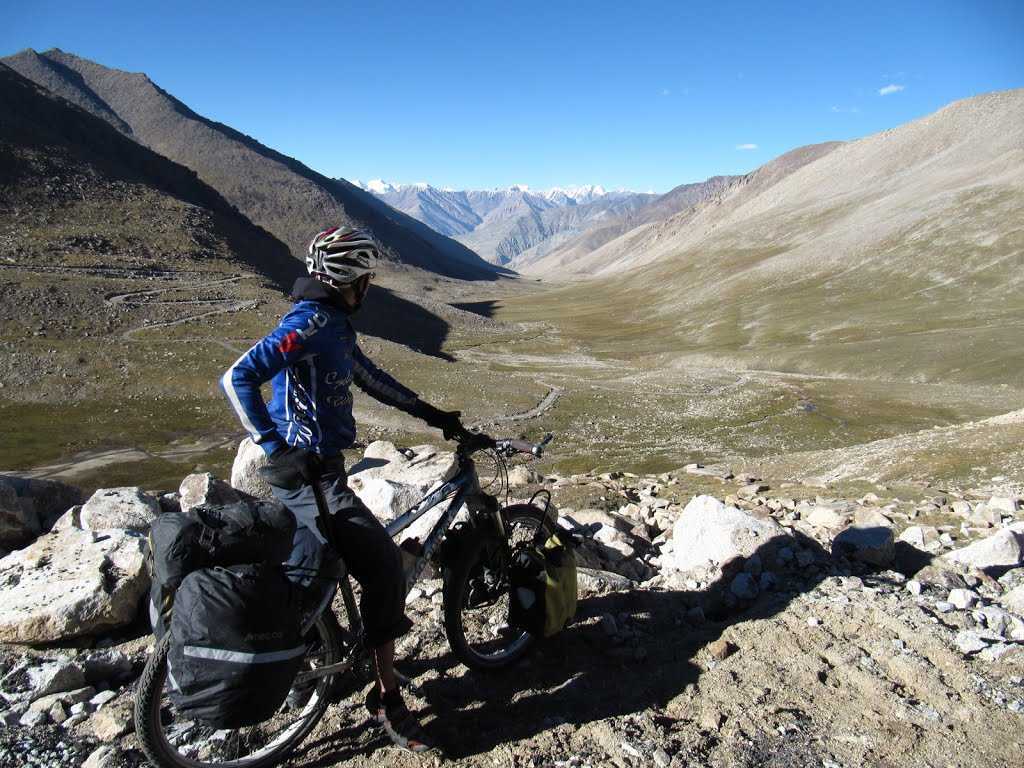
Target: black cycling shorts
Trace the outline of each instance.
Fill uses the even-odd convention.
[[[347,485],[347,476],[339,460],[320,480],[330,514],[331,536],[326,536],[322,528],[314,531],[318,539],[333,540],[348,570],[361,586],[360,608],[364,627],[364,641],[369,648],[379,647],[407,633],[413,625],[405,613],[406,586],[400,550],[380,522]],[[274,494],[295,516],[300,527],[317,525],[317,510],[313,487],[306,485],[294,491],[271,486]],[[311,540],[308,533],[296,535],[296,546],[308,548]]]

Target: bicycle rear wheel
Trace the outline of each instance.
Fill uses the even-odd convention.
[[[167,696],[167,656],[170,640],[169,632],[156,647],[147,664],[140,680],[135,703],[135,725],[142,748],[152,765],[162,768],[270,768],[283,760],[323,718],[339,674],[316,679],[308,689],[295,688],[289,695],[289,700],[270,719],[252,726],[234,730],[217,729],[178,715]],[[349,648],[333,614],[328,608],[316,621],[307,638],[308,646],[302,669],[307,670],[341,661]]]
[[[510,666],[524,657],[534,648],[537,638],[528,632],[507,625],[509,610],[509,550],[517,545],[532,541],[542,525],[548,534],[553,532],[550,521],[534,505],[513,505],[501,511],[508,539],[507,543],[500,540],[497,533],[480,531],[467,542],[456,561],[444,568],[443,598],[445,632],[453,653],[468,667],[479,670],[495,670]]]

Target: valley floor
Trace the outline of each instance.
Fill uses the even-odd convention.
[[[595,351],[550,318],[529,314],[536,283],[506,282],[488,288],[449,282],[431,286],[399,276],[381,297],[388,312],[415,307],[406,329],[370,316],[362,347],[385,368],[439,406],[462,409],[467,422],[495,433],[556,434],[549,466],[560,471],[615,469],[660,472],[694,461],[752,461],[764,474],[786,478],[829,473],[827,457],[840,466],[846,449],[872,454],[877,441],[982,420],[1023,407],[1024,395],[1018,388],[951,382],[919,383],[752,369],[698,352],[634,355]],[[288,308],[284,296],[250,276],[223,271],[136,275],[112,274],[84,267],[77,300],[102,302],[88,324],[64,323],[40,311],[38,329],[27,335],[13,312],[2,325],[9,354],[0,366],[0,412],[9,426],[0,445],[0,468],[71,480],[89,488],[115,479],[158,489],[196,467],[224,475],[240,432],[216,384],[222,371]],[[913,450],[913,466],[887,459],[859,472],[837,472],[834,479],[895,483],[923,479],[969,483],[1022,471],[1021,426],[973,429],[967,442],[941,441]],[[356,406],[364,443],[381,437],[408,444],[431,438],[418,423],[357,393]],[[46,289],[42,276],[16,274],[25,291]],[[769,459],[793,454],[798,462]]]

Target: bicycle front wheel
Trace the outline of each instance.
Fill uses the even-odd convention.
[[[549,536],[553,530],[541,511],[532,505],[515,505],[502,510],[503,521],[509,540],[503,543],[496,533],[479,532],[469,540],[457,559],[444,569],[443,599],[445,633],[455,656],[470,668],[480,670],[494,670],[508,667],[526,656],[534,647],[537,639],[531,633],[508,626],[510,592],[508,553],[516,546],[533,540],[542,525]]]
[[[289,699],[270,719],[252,726],[233,730],[218,729],[177,714],[167,695],[167,657],[170,641],[169,632],[156,647],[147,664],[140,680],[135,703],[135,721],[138,738],[150,763],[158,768],[269,768],[279,763],[303,740],[322,718],[327,708],[337,675],[311,680],[308,687],[296,686],[289,694]],[[317,620],[307,639],[308,646],[302,669],[307,670],[341,661],[346,650],[341,631],[333,614],[328,609]]]

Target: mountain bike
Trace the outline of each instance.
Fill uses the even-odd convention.
[[[457,658],[473,670],[498,670],[512,665],[529,653],[538,639],[529,632],[507,625],[510,594],[509,567],[515,547],[546,539],[555,531],[556,522],[549,512],[550,493],[542,489],[526,504],[508,505],[507,461],[520,453],[540,458],[551,435],[538,444],[516,439],[495,439],[483,434],[466,433],[458,437],[455,474],[385,527],[393,538],[445,501],[450,502],[415,552],[405,546],[407,595],[429,564],[442,573],[443,623],[449,644]],[[302,629],[307,649],[287,702],[268,720],[242,729],[218,730],[199,721],[177,716],[167,693],[167,657],[171,635],[167,632],[149,657],[136,692],[134,719],[138,738],[149,761],[159,768],[268,768],[281,762],[316,726],[331,703],[355,692],[371,678],[371,656],[361,643],[362,624],[350,580],[341,559],[329,557],[316,575]],[[482,452],[492,459],[496,476],[482,489],[474,457]],[[320,515],[328,515],[320,483],[313,483]],[[339,591],[346,621],[340,621],[332,606]],[[504,507],[488,489],[494,486],[507,497]],[[533,502],[547,493],[543,509]]]

